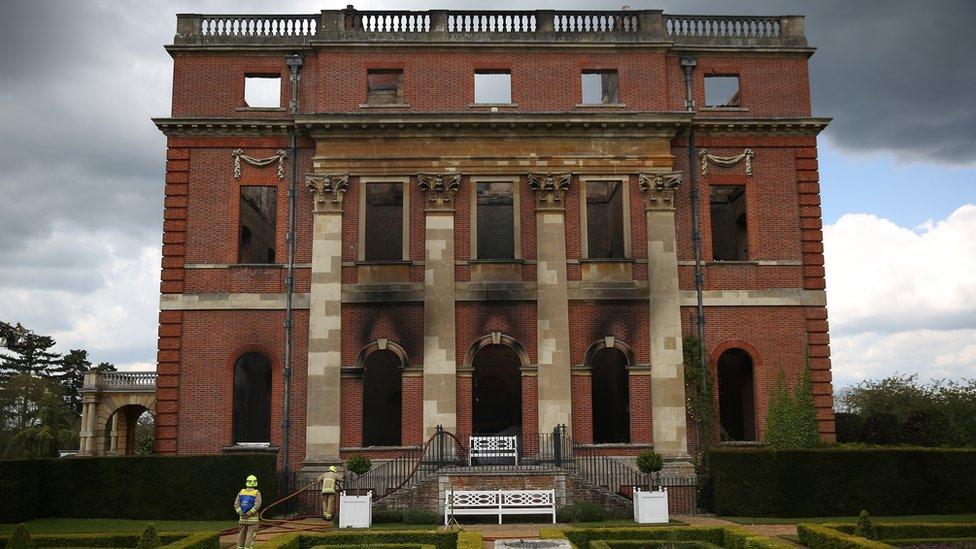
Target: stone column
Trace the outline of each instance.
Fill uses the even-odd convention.
[[[456,356],[454,240],[454,197],[460,185],[460,174],[447,173],[443,174],[417,174],[418,185],[426,193],[425,222],[424,332],[423,399],[423,422],[425,439],[434,434],[437,424],[453,434],[456,430]]]
[[[556,425],[564,424],[571,429],[571,388],[568,315],[568,298],[566,270],[565,212],[564,195],[570,184],[572,174],[549,174],[529,174],[529,183],[535,194],[536,202],[537,249],[537,343],[538,365],[538,417],[540,433],[551,432]]]
[[[348,185],[348,176],[316,174],[306,176],[306,186],[313,196],[314,210],[310,297],[307,389],[306,463],[339,462],[340,428],[341,308],[341,246],[343,197]]]
[[[649,333],[651,368],[651,398],[653,442],[655,450],[672,460],[688,460],[680,301],[675,229],[674,192],[680,182],[681,173],[639,174],[640,186],[645,195],[647,228],[649,295]]]

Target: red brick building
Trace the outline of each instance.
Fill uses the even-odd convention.
[[[823,439],[834,437],[816,139],[829,120],[811,116],[807,61],[813,51],[804,38],[802,17],[676,16],[652,10],[612,12],[366,12],[349,9],[309,15],[243,16],[179,15],[174,43],[166,47],[174,61],[172,115],[153,120],[168,139],[157,384],[156,449],[164,453],[210,453],[268,446],[294,469],[361,453],[380,459],[422,443],[441,425],[464,441],[472,433],[515,434],[530,454],[537,436],[564,423],[575,441],[621,457],[652,446],[673,460],[687,459],[689,442],[684,373],[683,345],[697,334],[699,294],[704,315],[704,354],[716,388],[716,437],[728,440],[761,440],[771,386],[780,371],[793,382],[809,364]]]

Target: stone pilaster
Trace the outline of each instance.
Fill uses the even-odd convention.
[[[418,185],[426,194],[425,223],[424,336],[423,397],[423,422],[425,439],[433,434],[437,425],[441,425],[449,432],[456,432],[456,354],[454,244],[454,197],[460,185],[460,174],[417,174]]]
[[[551,432],[556,425],[563,424],[571,427],[571,386],[569,345],[568,300],[566,268],[565,214],[564,195],[571,182],[572,174],[550,174],[529,174],[530,185],[535,194],[536,204],[537,250],[537,335],[538,371],[538,417],[540,433]]]
[[[680,303],[675,227],[674,196],[675,190],[680,182],[681,173],[639,174],[640,186],[645,195],[649,275],[649,334],[652,384],[651,395],[653,444],[655,449],[669,459],[686,460],[688,456]]]
[[[348,176],[315,174],[306,176],[306,185],[313,198],[314,210],[309,318],[307,395],[306,462],[313,463],[339,461],[340,431],[341,302],[341,246],[343,197],[348,185]]]

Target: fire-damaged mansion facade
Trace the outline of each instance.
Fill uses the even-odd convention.
[[[357,453],[381,459],[422,444],[440,427],[466,442],[470,435],[515,435],[528,455],[540,436],[562,425],[575,443],[612,456],[631,456],[650,447],[672,460],[686,461],[697,446],[694,414],[689,414],[685,369],[702,367],[683,350],[700,342],[715,395],[714,441],[762,440],[772,386],[781,371],[792,384],[809,368],[822,439],[834,438],[816,139],[829,120],[812,117],[803,17],[679,16],[656,11],[366,12],[351,8],[308,15],[179,15],[174,43],[166,47],[174,61],[172,116],[153,120],[167,138],[156,413],[156,451],[180,454],[267,450],[291,469],[330,463]]]

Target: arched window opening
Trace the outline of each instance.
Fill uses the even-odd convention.
[[[368,354],[364,362],[363,383],[363,446],[401,446],[402,412],[402,377],[401,373],[402,363],[400,357],[390,350],[376,350]]]
[[[592,370],[591,375],[593,426],[593,443],[630,443],[629,412],[629,385],[626,356],[621,350],[611,347],[606,347],[593,354],[590,364]]]
[[[233,443],[270,443],[270,426],[272,370],[270,360],[262,354],[253,352],[242,355],[236,362],[234,368],[233,395]]]
[[[723,439],[733,441],[752,441],[756,439],[754,381],[753,362],[752,357],[743,349],[733,348],[722,353],[717,363],[720,417]]]
[[[111,455],[120,455],[151,454],[153,441],[152,437],[153,419],[152,412],[143,406],[135,404],[120,406],[108,419],[105,426],[104,452]],[[144,438],[149,437],[148,443]],[[146,424],[148,424],[148,434]]]
[[[472,362],[473,369],[472,382],[472,407],[473,435],[521,435],[522,418],[521,363],[518,353],[512,347],[502,344],[489,344],[477,351]]]

